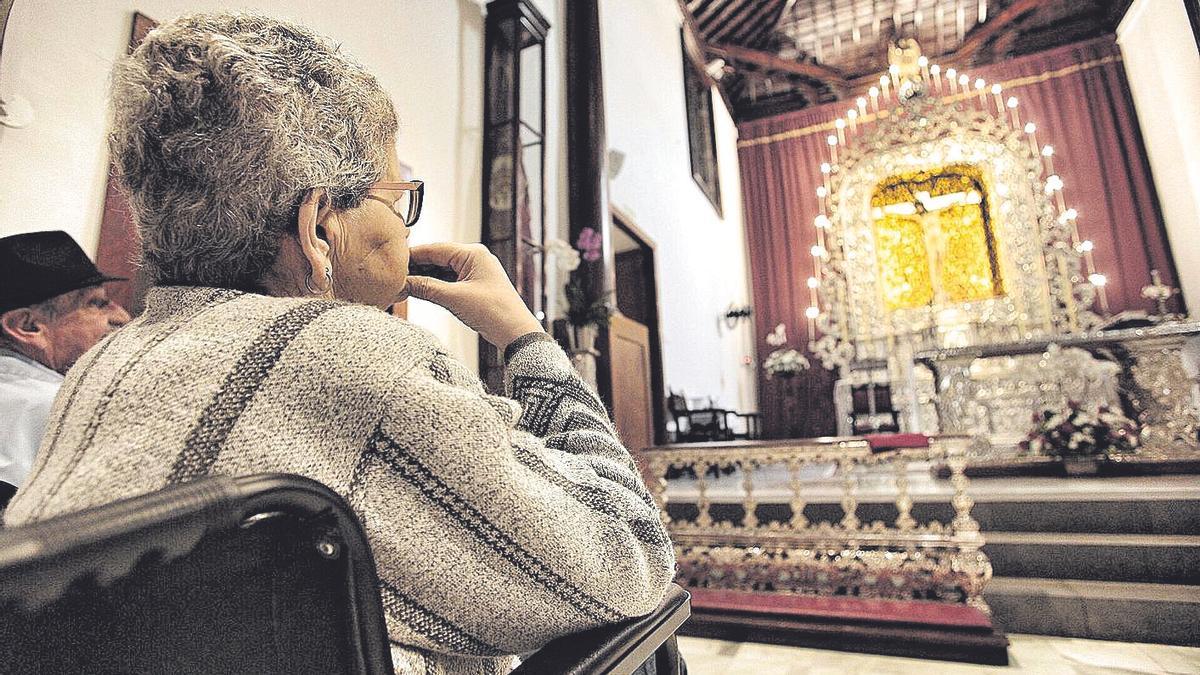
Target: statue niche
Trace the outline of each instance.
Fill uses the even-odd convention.
[[[974,167],[960,164],[932,170],[890,176],[878,184],[871,198],[878,269],[885,308],[890,311],[928,306],[937,308],[956,303],[976,301],[1003,295],[1004,290],[982,173]]]

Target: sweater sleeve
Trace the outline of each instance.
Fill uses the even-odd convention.
[[[350,493],[372,541],[392,641],[444,653],[486,656],[531,652],[558,636],[648,613],[657,606],[674,574],[674,552],[658,512],[627,450],[621,445],[596,394],[576,376],[564,352],[552,342],[534,340],[515,349],[506,371],[508,398],[487,394],[473,373],[443,353],[437,353],[427,368],[419,368],[393,387],[383,420],[374,431],[355,469]]]

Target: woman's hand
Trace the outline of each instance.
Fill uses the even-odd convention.
[[[454,270],[458,276],[458,281],[448,282],[424,276],[408,276],[407,294],[443,306],[470,328],[478,332],[486,341],[502,350],[515,339],[528,333],[543,330],[542,325],[532,314],[513,286],[499,260],[482,244],[438,243],[412,247],[409,252],[410,262],[439,265]]]

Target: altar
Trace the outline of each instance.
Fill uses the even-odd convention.
[[[1154,454],[1198,454],[1200,422],[1200,324],[1169,312],[1167,301],[1176,293],[1154,272],[1142,295],[1157,302],[1158,311],[1113,313],[1106,290],[1109,278],[1097,263],[1096,243],[1083,235],[1066,192],[1067,180],[1054,165],[1055,149],[1032,121],[1022,120],[1020,101],[997,84],[942,70],[923,56],[916,42],[901,40],[892,46],[889,71],[854,108],[833,122],[819,170],[812,276],[807,279],[808,350],[823,367],[835,373],[834,406],[839,436],[888,431],[972,436],[972,453],[999,456],[1027,453],[1039,425],[1060,413],[1102,416],[1123,437],[1121,447],[1099,449],[1103,452],[1137,451]],[[1090,437],[1075,442],[1104,443]]]

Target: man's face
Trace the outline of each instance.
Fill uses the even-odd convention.
[[[45,331],[47,366],[64,374],[82,355],[111,331],[127,323],[131,318],[124,308],[110,300],[101,285],[71,292],[58,297],[56,301],[59,311],[53,316],[43,316],[42,320]]]

